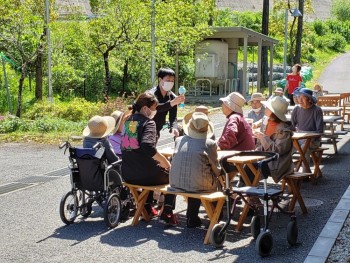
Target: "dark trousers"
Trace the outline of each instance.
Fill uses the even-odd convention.
[[[295,103],[293,99],[293,94],[288,94],[288,98],[290,101],[290,105],[293,106],[295,105]]]
[[[187,201],[188,201],[187,210],[186,214],[187,218],[194,218],[198,217],[199,209],[200,209],[201,201],[199,199],[191,198],[189,197]]]

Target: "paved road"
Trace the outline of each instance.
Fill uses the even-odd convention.
[[[318,81],[320,83],[323,85],[324,89],[332,93],[349,92],[350,90],[350,52],[347,52],[342,55],[334,59],[324,71],[321,75]]]
[[[323,161],[325,165],[322,169],[324,176],[317,185],[303,184],[302,192],[309,210],[308,215],[301,215],[300,208],[296,208],[299,231],[299,244],[295,247],[289,247],[286,241],[286,229],[288,217],[278,214],[273,216],[270,227],[274,238],[274,245],[271,258],[260,259],[255,252],[255,243],[246,227],[242,232],[237,232],[230,228],[224,248],[218,249],[202,244],[205,233],[205,229],[187,229],[185,221],[185,205],[182,198],[178,198],[176,211],[179,215],[180,224],[177,228],[166,229],[155,220],[147,224],[142,222],[136,227],[130,227],[130,220],[119,225],[116,229],[107,230],[101,216],[103,211],[98,207],[94,207],[92,216],[85,220],[79,220],[71,226],[65,226],[60,220],[58,207],[62,195],[70,189],[69,177],[59,170],[68,164],[68,158],[55,146],[19,144],[9,143],[0,145],[0,192],[18,187],[26,187],[0,195],[1,204],[0,251],[0,262],[102,262],[203,262],[207,261],[224,262],[303,262],[345,190],[350,182],[350,164],[347,159],[350,152],[350,136],[344,136],[339,143],[339,154],[335,156],[331,154]],[[212,115],[216,129],[216,136],[220,133],[224,120],[221,114]],[[161,143],[165,146],[172,143],[172,138],[166,138],[166,131],[163,132]],[[336,73],[327,77],[321,76],[320,83],[322,78],[340,78]],[[325,84],[326,89],[332,92],[340,92],[339,88],[332,90]],[[334,70],[331,65],[327,70]],[[347,74],[341,74],[345,78]]]

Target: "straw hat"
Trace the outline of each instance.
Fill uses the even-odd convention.
[[[243,112],[242,108],[244,105],[246,101],[242,95],[240,93],[236,92],[233,92],[228,95],[228,96],[218,99],[221,101],[228,107],[233,111],[238,113],[243,114]]]
[[[296,93],[295,95],[297,96],[304,95],[311,99],[311,101],[314,103],[312,104],[316,104],[317,100],[316,97],[313,96],[313,91],[309,89],[305,88],[301,88],[301,89],[295,92]],[[294,96],[294,93],[293,94]]]
[[[191,117],[191,118],[186,120],[185,118],[184,118],[182,123],[184,131],[185,134],[192,138],[199,139],[203,139],[210,138],[213,136],[214,132],[214,124],[209,121],[208,117],[205,113],[199,112],[194,112]]]
[[[272,99],[262,103],[270,110],[282,121],[287,121],[286,115],[288,108],[289,103],[283,98],[279,96],[277,96],[273,98]]]
[[[249,99],[248,104],[251,104],[252,101],[264,101],[266,100],[263,95],[262,93],[253,93],[250,100]]]
[[[110,115],[115,119],[116,122],[114,130],[113,129],[112,134],[115,134],[117,131],[120,125],[122,118],[123,120],[124,113],[120,111],[117,110],[115,111]]]
[[[92,117],[89,121],[87,126],[83,131],[83,136],[87,137],[96,138],[102,138],[106,136],[112,132],[115,127],[116,122],[114,118],[110,116],[99,116],[97,115]]]
[[[274,92],[275,93],[282,93],[283,94],[284,93],[282,88],[278,87],[280,88],[276,88]]]
[[[209,114],[209,110],[206,106],[200,105],[195,108],[194,112],[191,112],[185,115],[183,119],[187,124],[189,122],[191,118],[193,113],[195,112],[199,112],[203,113],[207,115]]]

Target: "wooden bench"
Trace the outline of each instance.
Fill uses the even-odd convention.
[[[290,194],[292,194],[292,197],[289,204],[289,211],[293,211],[295,207],[296,202],[297,200],[301,208],[303,214],[307,214],[307,209],[303,200],[300,190],[301,186],[301,182],[305,179],[310,177],[313,174],[309,173],[303,173],[295,172],[295,173],[285,176],[282,181],[282,189],[284,192],[286,183],[289,187]]]
[[[206,233],[204,240],[204,244],[209,244],[210,235],[213,227],[217,223],[226,197],[223,192],[203,193],[192,193],[180,192],[169,190],[170,185],[147,186],[128,184],[130,183],[124,183],[130,190],[135,200],[137,208],[135,214],[133,218],[132,225],[137,225],[141,216],[146,221],[150,220],[149,216],[144,206],[150,191],[156,191],[161,192],[165,194],[172,194],[184,196],[186,198],[190,197],[193,198],[200,199],[202,204],[204,207],[210,221],[210,224]],[[142,192],[139,192],[139,189],[142,189]]]
[[[316,179],[323,176],[321,171],[320,166],[323,154],[324,151],[329,149],[330,148],[319,147],[316,149],[311,151],[311,157],[313,161],[314,165],[314,171],[311,178],[313,181],[313,183],[316,183]]]

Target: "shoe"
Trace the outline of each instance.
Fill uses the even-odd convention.
[[[176,226],[178,225],[178,221],[177,217],[173,212],[167,213],[163,212],[160,217],[160,222],[163,223],[168,226]]]
[[[187,228],[196,228],[201,226],[202,225],[202,221],[201,220],[198,216],[193,218],[188,218],[187,221]]]
[[[154,207],[149,204],[146,204],[145,207],[146,211],[147,211],[150,218],[153,218],[158,216],[158,212]]]

